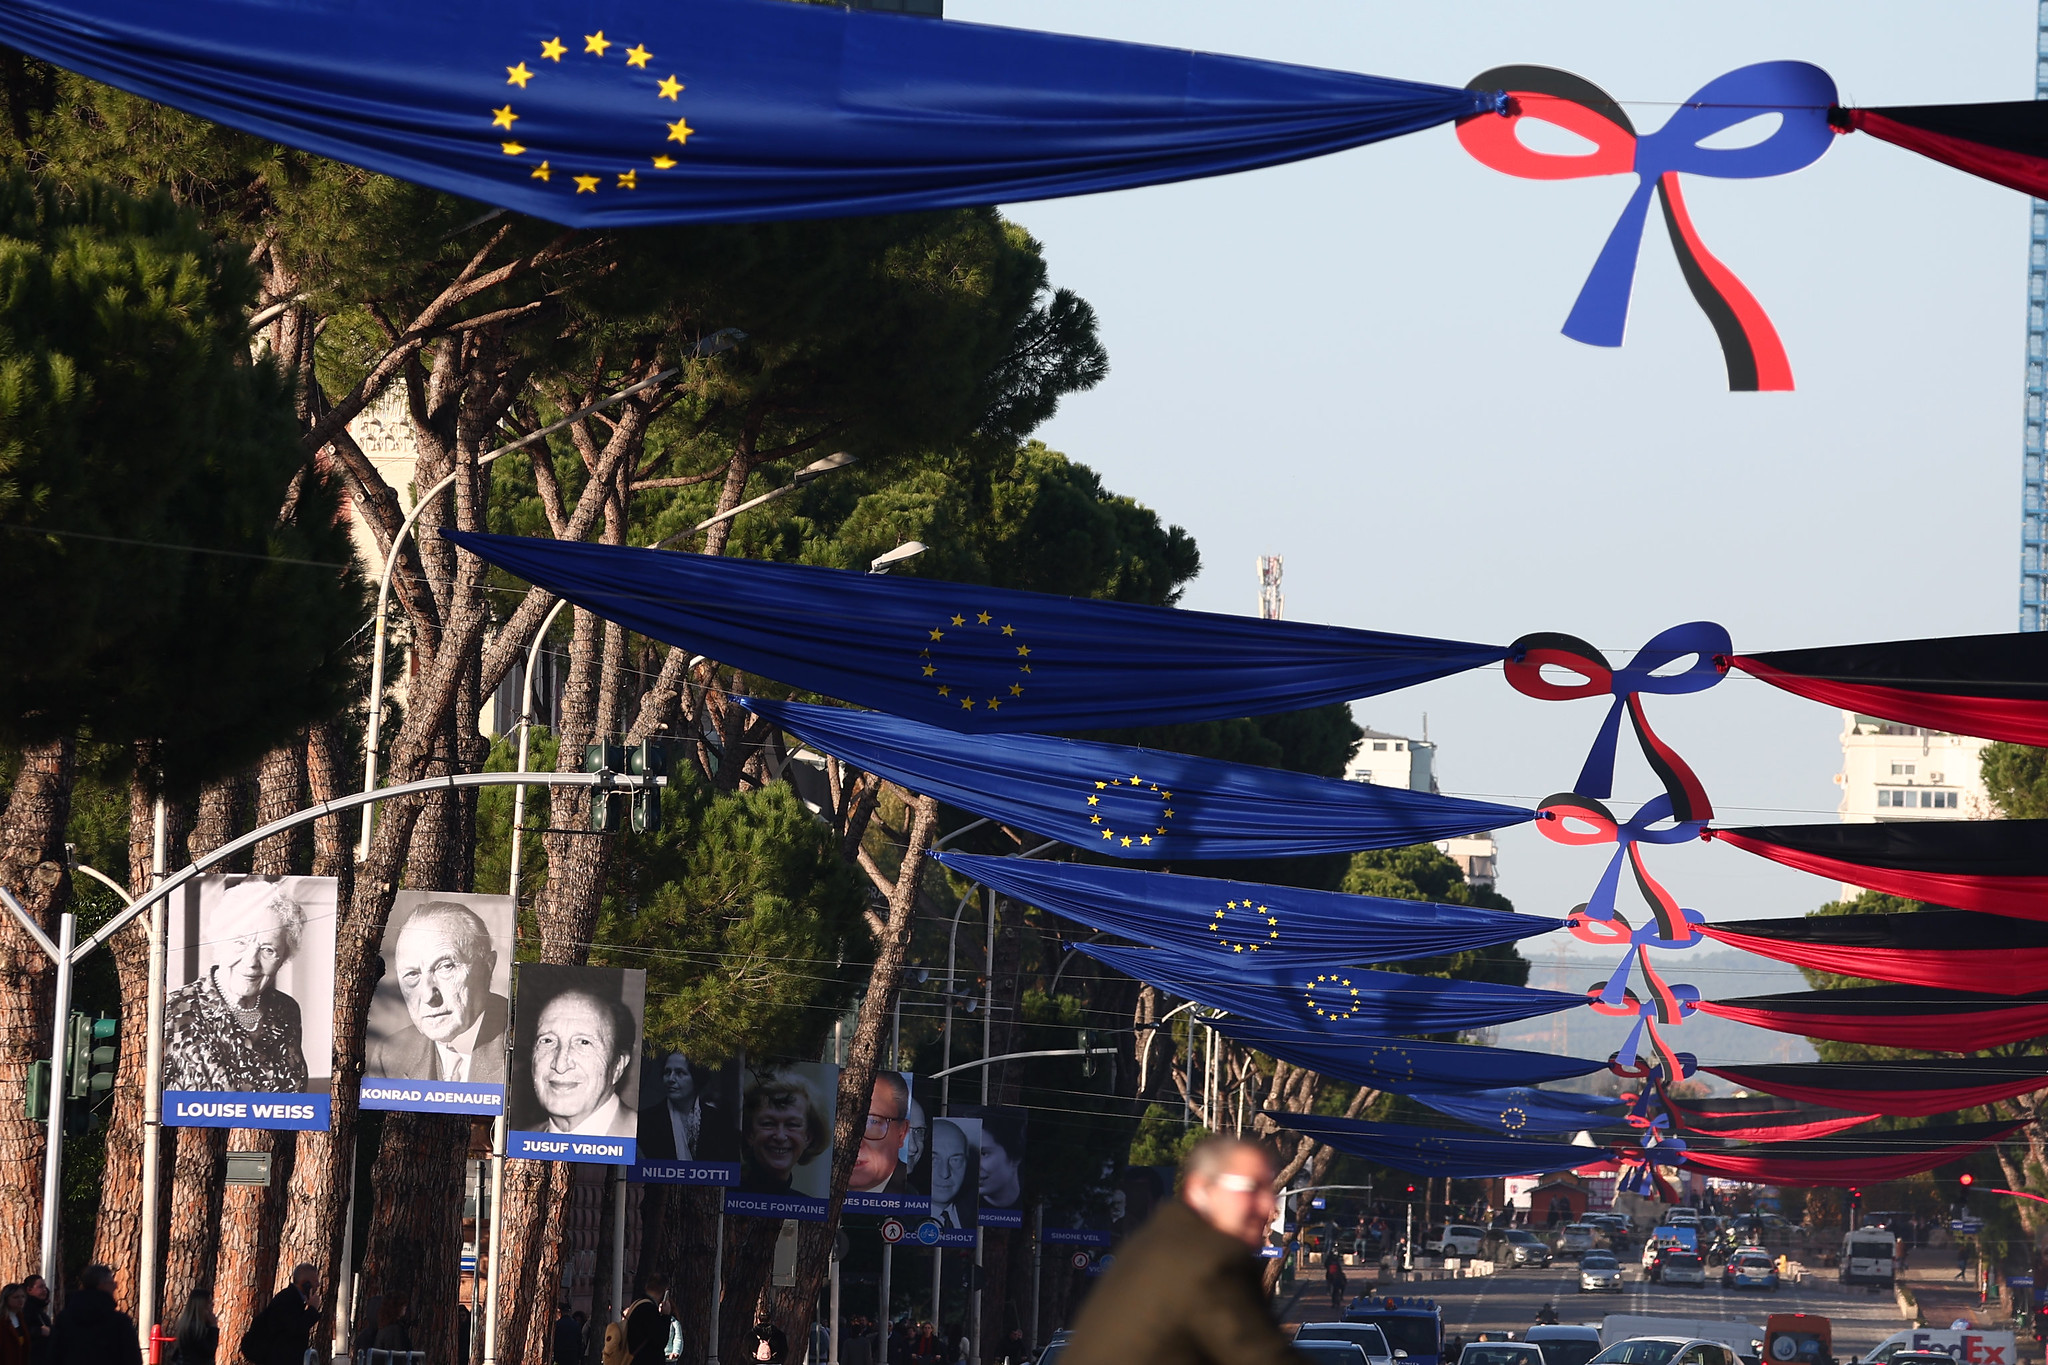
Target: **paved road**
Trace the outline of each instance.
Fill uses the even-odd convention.
[[[1686,1317],[1746,1322],[1759,1327],[1771,1312],[1802,1312],[1826,1315],[1833,1323],[1838,1358],[1863,1352],[1906,1324],[1891,1294],[1840,1286],[1829,1272],[1773,1293],[1721,1290],[1716,1269],[1705,1288],[1668,1286],[1641,1281],[1640,1272],[1630,1265],[1626,1287],[1619,1293],[1579,1293],[1575,1265],[1562,1262],[1548,1269],[1507,1271],[1479,1279],[1434,1281],[1392,1291],[1434,1298],[1442,1307],[1446,1333],[1470,1341],[1481,1331],[1527,1329],[1542,1303],[1553,1303],[1562,1321],[1596,1323],[1607,1314]],[[1335,1317],[1318,1280],[1284,1316],[1288,1321],[1327,1320]]]

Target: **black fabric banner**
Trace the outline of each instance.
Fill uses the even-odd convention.
[[[1923,986],[1885,985],[1699,1001],[1703,1013],[1783,1033],[1877,1046],[1960,1052],[1976,1051],[2048,1034],[2048,990],[2013,997]]]
[[[1946,909],[1897,914],[1859,914],[1726,922],[1696,926],[1709,938],[1774,959],[1847,976],[2015,996],[2026,993],[2048,976],[2048,924]]]
[[[2048,1087],[2048,1059],[1972,1058],[1955,1058],[1816,1063],[1710,1066],[1701,1069],[1744,1087],[1809,1103],[1890,1115],[1924,1117],[1988,1104]]]
[[[1707,836],[1780,863],[1832,879],[1938,905],[2028,919],[2048,919],[2048,820],[1916,820],[1861,824],[1787,825],[1713,829]]]
[[[1661,1098],[1677,1126],[1684,1131],[1716,1139],[1786,1141],[1825,1136],[1876,1118],[1875,1113],[1846,1113],[1838,1109],[1790,1101],[1768,1095],[1733,1097],[1681,1098],[1663,1093]]]

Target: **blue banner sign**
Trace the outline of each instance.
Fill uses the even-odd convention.
[[[503,1111],[505,1087],[501,1084],[445,1081],[417,1081],[364,1079],[359,1088],[360,1108],[439,1113],[453,1113],[495,1116]]]
[[[185,1126],[316,1131],[330,1127],[330,1096],[323,1093],[278,1094],[251,1092],[166,1090],[163,1094],[163,1122],[168,1126]]]
[[[738,1163],[704,1162],[638,1159],[632,1165],[628,1174],[628,1182],[701,1186],[737,1186],[741,1175]]]
[[[1106,1247],[1112,1244],[1112,1235],[1108,1230],[1045,1228],[1041,1238],[1047,1244],[1063,1244]]]
[[[629,1137],[513,1130],[508,1134],[507,1153],[508,1157],[554,1161],[569,1161],[631,1166],[636,1161],[636,1139]]]

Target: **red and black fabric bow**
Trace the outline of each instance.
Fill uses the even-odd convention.
[[[2025,919],[2048,920],[2048,819],[1905,821],[1857,824],[1760,826],[1712,829],[1706,836],[1776,862],[1831,879],[1936,905]]]
[[[1828,705],[1909,725],[2034,746],[2048,746],[2048,632],[1921,639],[1729,655],[1721,662],[1787,691]],[[2048,101],[2026,107],[2048,111]]]
[[[1700,925],[1700,932],[1717,941],[1776,960],[1846,976],[2012,996],[2030,993],[2048,972],[2048,924],[1946,909],[1896,914],[1853,914],[1742,921]]]
[[[1877,1118],[1875,1113],[1847,1113],[1827,1107],[1789,1102],[1769,1096],[1683,1098],[1663,1093],[1663,1103],[1679,1128],[1706,1137],[1728,1140],[1793,1141],[1831,1135]]]
[[[1857,1185],[1904,1178],[1968,1156],[2026,1126],[2023,1120],[1989,1122],[1897,1131],[1875,1131],[1792,1142],[1763,1143],[1722,1151],[1691,1150],[1688,1165],[1710,1174],[1754,1182],[1803,1186]]]
[[[2020,996],[1999,996],[1977,991],[1903,985],[1883,985],[1699,1001],[1696,1008],[1705,1014],[1782,1033],[1876,1046],[1935,1051],[1974,1052],[2048,1034],[2048,989]]]
[[[1552,632],[1527,634],[1510,646],[1505,668],[1507,682],[1525,695],[1542,700],[1570,700],[1607,695],[1614,698],[1573,791],[1582,797],[1611,797],[1620,717],[1626,709],[1645,758],[1668,792],[1671,818],[1684,822],[1711,819],[1712,805],[1698,777],[1679,755],[1654,734],[1643,708],[1642,694],[1680,695],[1703,691],[1719,682],[1722,671],[1716,661],[1732,649],[1726,629],[1712,622],[1691,622],[1669,628],[1648,641],[1624,668],[1615,668],[1598,648],[1575,636]],[[1572,681],[1553,681],[1544,671],[1553,668],[1572,676]],[[1690,662],[1678,672],[1666,671],[1683,659]]]

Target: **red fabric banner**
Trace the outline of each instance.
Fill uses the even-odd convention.
[[[1710,924],[1695,926],[1706,936],[1747,951],[1800,966],[1850,976],[1936,987],[1967,988],[1995,994],[2017,995],[2031,992],[2048,971],[2048,947],[1965,950],[1948,952],[1924,949],[1903,950],[1834,945],[1735,932]]]
[[[2048,922],[2048,876],[1981,876],[1921,869],[1871,866],[1762,840],[1733,829],[1710,829],[1707,836],[1784,865],[1820,876],[1935,905]],[[1885,978],[1940,986],[1958,983],[1948,980],[1911,976]],[[1853,974],[1881,976],[1873,971]]]
[[[2048,1001],[1995,1009],[1956,1009],[1952,1012],[1834,1013],[1762,1007],[1767,996],[1741,1001],[1699,1001],[1697,1009],[1710,1015],[1782,1033],[1876,1046],[1938,1051],[1973,1052],[2048,1033]],[[1847,992],[1814,992],[1821,997]]]
[[[1894,687],[1787,672],[1752,656],[1730,655],[1728,664],[1793,694],[1831,706],[1909,725],[2034,746],[2048,747],[2048,697],[2041,700],[1965,695]]]
[[[1914,127],[1873,110],[1851,109],[1842,111],[1850,127],[1955,168],[2033,196],[2048,198],[2048,159]],[[2018,741],[2039,744],[2040,740]]]

